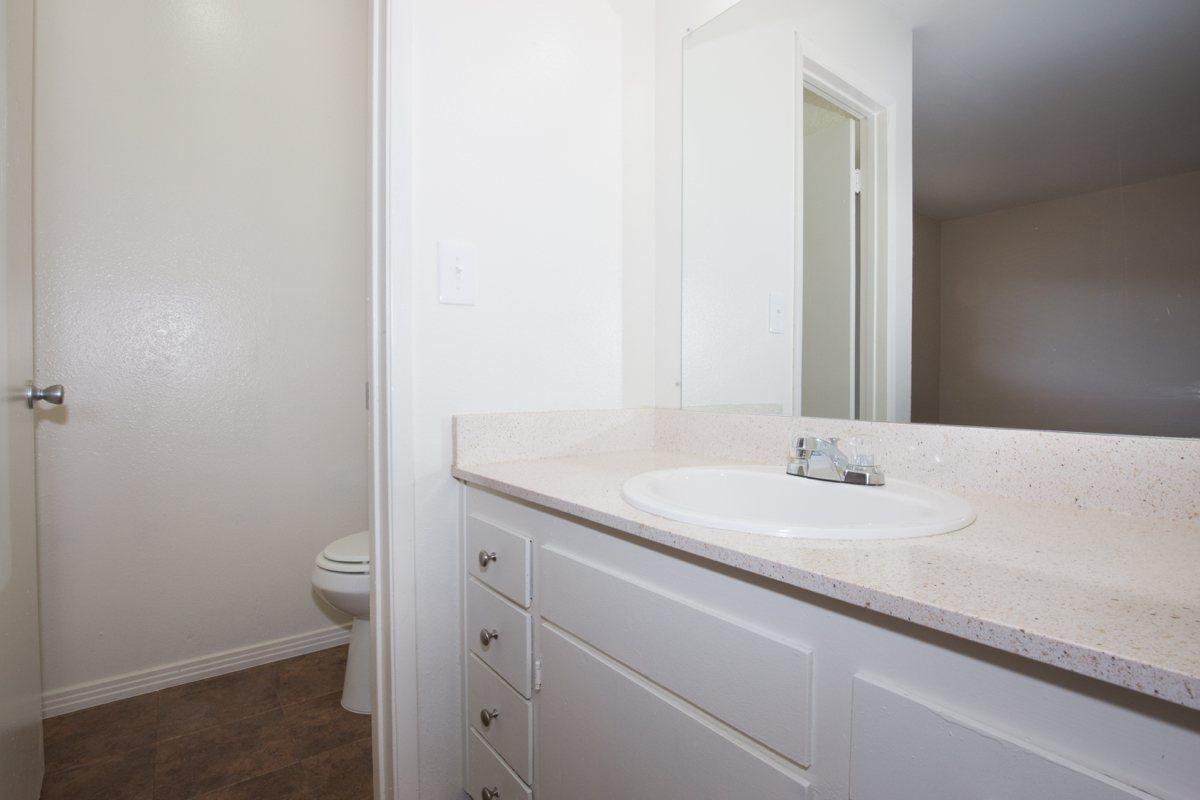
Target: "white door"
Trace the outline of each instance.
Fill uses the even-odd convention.
[[[368,122],[367,0],[37,0],[35,258],[37,363],[48,379],[65,382],[77,401],[69,416],[42,420],[38,430],[42,650],[47,712],[63,713],[82,700],[74,687],[94,683],[116,688],[178,661],[195,670],[220,653],[326,630],[336,619],[311,597],[312,557],[337,537],[367,528],[367,416],[360,399],[367,375],[364,299],[367,294]]]
[[[803,149],[803,234],[800,415],[853,420],[856,416],[857,352],[857,302],[856,209],[853,179],[856,157],[856,119],[812,91],[805,90]]]
[[[4,224],[0,232],[4,262],[0,275],[0,314],[4,314],[0,329],[0,363],[6,384],[5,402],[0,417],[0,787],[6,800],[34,800],[40,793],[42,775],[41,690],[34,471],[34,411],[29,408],[24,395],[27,381],[33,377],[31,221],[32,203],[32,74],[33,0],[6,0],[0,18],[3,46],[0,68],[4,123],[0,128],[4,157],[0,195]]]

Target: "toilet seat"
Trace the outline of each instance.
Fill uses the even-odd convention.
[[[369,536],[366,530],[339,539],[328,545],[316,558],[317,566],[328,571],[352,574],[364,574],[369,573],[370,562],[369,549]]]

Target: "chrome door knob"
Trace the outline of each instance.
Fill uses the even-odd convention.
[[[490,727],[492,722],[499,717],[498,710],[494,709],[490,710],[484,709],[480,711],[480,718],[482,725],[486,728]]]
[[[489,563],[497,561],[497,554],[494,552],[488,552],[485,550],[481,550],[478,555],[478,560],[480,567],[486,569]]]
[[[486,787],[481,790],[481,800],[500,800],[500,794],[497,788],[486,788]]]
[[[56,405],[62,405],[65,397],[65,388],[60,384],[49,386],[42,389],[37,388],[31,380],[26,385],[26,390],[25,394],[28,408],[34,408],[37,401],[42,401]]]
[[[498,639],[499,635],[498,631],[494,629],[489,631],[487,628],[481,630],[479,636],[482,646],[486,648],[494,640]]]

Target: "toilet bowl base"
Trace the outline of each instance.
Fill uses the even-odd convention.
[[[372,643],[369,618],[354,618],[352,625],[348,657],[346,667],[341,704],[346,710],[361,714],[370,714],[372,709],[371,680]]]

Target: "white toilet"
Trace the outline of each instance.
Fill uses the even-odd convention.
[[[341,538],[328,545],[317,557],[312,576],[313,587],[329,604],[353,617],[353,621],[341,705],[349,711],[365,714],[371,713],[371,642],[369,618],[370,565],[368,532],[363,531]]]

